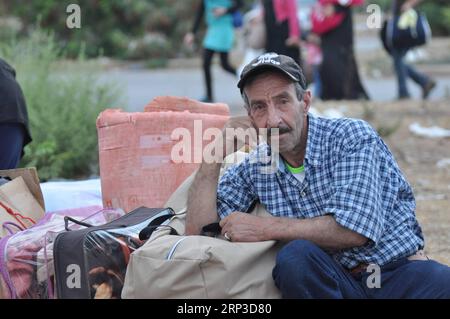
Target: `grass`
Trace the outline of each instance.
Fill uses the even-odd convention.
[[[64,178],[82,178],[98,174],[98,160],[97,137],[95,122],[98,115],[103,109],[116,105],[120,99],[121,92],[115,83],[100,83],[96,68],[86,61],[82,51],[80,51],[78,59],[69,63],[64,63],[64,53],[59,48],[52,35],[38,29],[26,39],[20,41],[12,40],[5,44],[0,44],[0,55],[16,69],[17,79],[23,90],[27,105],[32,136],[33,140],[25,149],[25,155],[21,162],[21,166],[36,166],[41,180]]]

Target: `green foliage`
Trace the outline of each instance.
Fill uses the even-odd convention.
[[[37,1],[21,0],[3,0],[3,8],[0,15],[18,17],[25,26],[22,30],[23,35],[26,35],[28,27],[38,24],[43,28],[49,30],[54,33],[59,45],[63,47],[69,56],[75,57],[83,45],[88,57],[96,56],[100,53],[121,58],[144,59],[161,58],[158,48],[152,49],[139,49],[135,51],[129,48],[129,43],[140,42],[148,34],[160,34],[168,44],[163,47],[164,58],[176,57],[182,48],[182,38],[187,31],[191,29],[198,0],[110,0],[106,1],[92,0],[79,0],[75,2],[81,7],[81,29],[70,29],[66,27],[66,21],[70,13],[66,13],[66,7],[75,1],[70,0],[41,0]]]
[[[369,2],[366,2],[366,5],[373,4],[378,4],[384,12],[390,10],[392,2],[392,0],[373,0]]]
[[[429,21],[433,34],[433,35],[437,35],[450,36],[450,9],[447,0],[445,5],[439,1],[425,1],[420,7],[421,11],[425,13]]]
[[[63,54],[58,48],[52,35],[38,30],[32,33],[27,40],[19,41],[14,41],[0,47],[0,54],[16,69],[18,81],[24,93],[28,109],[31,132],[33,140],[25,149],[25,154],[20,166],[37,166],[41,180],[60,178],[75,178],[84,177],[94,174],[98,174],[98,162],[97,135],[95,123],[98,114],[105,108],[116,104],[120,93],[115,85],[108,83],[100,83],[95,74],[95,67],[84,60],[84,53],[80,52],[75,62],[62,62]]]

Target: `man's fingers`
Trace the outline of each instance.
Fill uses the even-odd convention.
[[[222,230],[222,236],[228,229],[229,231],[230,225],[230,219],[232,212],[231,214],[224,218],[219,222],[219,224]]]
[[[219,224],[222,229],[222,234],[224,234],[227,230],[229,231],[232,225],[232,222],[231,222],[235,217],[236,215],[241,214],[242,214],[242,212],[234,211],[220,221]]]
[[[222,229],[222,231],[225,226],[228,218],[228,216],[226,217],[219,222],[219,224]]]

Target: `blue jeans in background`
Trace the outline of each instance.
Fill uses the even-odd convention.
[[[0,170],[7,169],[12,169],[16,168],[19,164],[21,157],[24,139],[25,137],[25,130],[23,125],[19,123],[0,123]]]
[[[345,269],[328,254],[312,242],[305,240],[294,240],[281,249],[277,256],[276,265],[273,271],[273,276],[276,286],[280,289],[283,298],[298,298],[302,299],[315,298],[333,298],[338,299],[347,298],[358,299],[373,298],[377,299],[398,298],[430,299],[441,298],[450,298],[450,267],[431,260],[417,260],[413,261],[403,258],[381,267],[380,283],[379,288],[369,288],[368,278],[372,273],[365,273],[355,276],[351,275],[349,271]]]
[[[410,96],[407,86],[407,78],[410,78],[424,89],[426,85],[430,80],[427,76],[421,73],[416,70],[411,66],[405,63],[404,59],[409,49],[392,49],[391,53],[394,63],[394,68],[396,73],[398,85],[398,98],[409,98]]]

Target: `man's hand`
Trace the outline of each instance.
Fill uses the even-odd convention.
[[[186,235],[196,235],[200,233],[202,225],[206,225],[213,222],[217,221],[217,204],[216,200],[217,194],[217,188],[221,164],[226,156],[242,148],[245,144],[245,137],[234,134],[237,128],[245,130],[253,127],[252,122],[248,116],[232,117],[225,125],[221,135],[216,138],[214,148],[217,152],[211,162],[203,162],[200,167],[196,175],[193,183],[189,191],[188,200],[188,205],[186,221]],[[231,129],[231,132],[226,132],[227,129]],[[221,151],[222,154],[216,154]]]
[[[272,224],[272,219],[275,217],[262,217],[240,212],[234,212],[220,221],[220,225],[222,228],[222,235],[231,241],[236,242],[256,242],[270,240],[268,236],[267,232]]]
[[[229,119],[225,125],[222,131],[222,141],[217,141],[217,143],[222,143],[223,151],[223,159],[228,155],[233,153],[239,150],[247,144],[245,138],[246,136],[250,136],[250,145],[257,145],[257,131],[251,120],[249,116],[237,116]],[[242,134],[239,134],[239,130]]]
[[[330,251],[334,251],[362,246],[366,244],[369,239],[353,231],[338,224],[333,217],[329,215],[303,219],[272,217],[274,216],[262,217],[240,212],[233,212],[220,222],[223,236],[233,242],[252,242],[272,240],[289,241],[297,239],[305,239],[313,242],[323,249]]]

